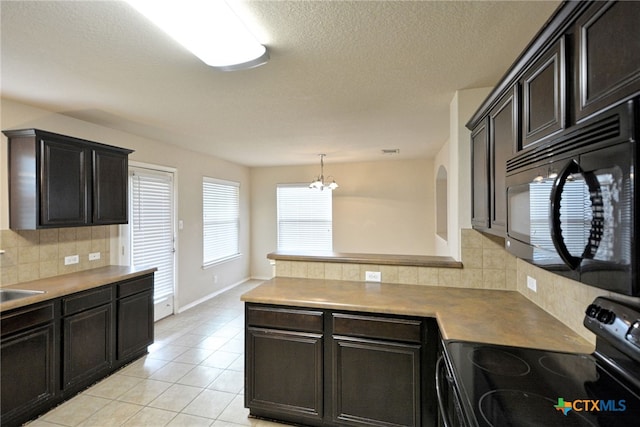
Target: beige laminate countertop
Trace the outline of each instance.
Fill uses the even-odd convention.
[[[462,263],[457,261],[450,257],[437,256],[404,255],[382,254],[342,253],[338,252],[300,251],[293,252],[278,251],[267,254],[267,259],[286,261],[319,262],[359,264],[410,266],[444,268],[462,268]]]
[[[48,300],[116,282],[141,276],[155,272],[157,268],[134,268],[126,266],[107,266],[74,273],[36,280],[3,287],[1,289],[16,289],[45,291],[45,293],[31,296],[15,300],[0,303],[0,312]]]
[[[277,277],[242,295],[241,299],[246,302],[393,314],[436,318],[443,338],[579,353],[592,353],[593,345],[549,314],[517,292],[511,291],[471,289],[314,279],[284,278]]]

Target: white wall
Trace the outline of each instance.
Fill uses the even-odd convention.
[[[461,260],[461,249],[460,230],[464,228],[471,228],[471,189],[470,132],[465,126],[468,121],[493,88],[480,88],[457,91],[450,105],[449,165],[448,169],[449,183],[449,210],[450,232],[448,238],[448,244],[450,255],[457,260]]]
[[[228,162],[215,157],[183,149],[173,145],[143,138],[40,109],[6,99],[1,99],[0,125],[2,129],[36,128],[135,150],[129,158],[134,161],[176,168],[178,177],[177,198],[177,219],[184,220],[184,229],[177,232],[177,308],[184,307],[220,290],[249,278],[250,246],[250,173],[249,168]],[[202,260],[202,180],[204,176],[240,182],[241,236],[240,245],[242,256],[234,260],[205,270],[201,268]],[[7,142],[4,136],[0,139],[0,230],[8,228],[8,175],[6,158]],[[215,285],[213,275],[219,278]]]
[[[329,157],[325,163],[325,176],[333,175],[340,186],[334,193],[333,206],[333,247],[336,252],[435,255],[435,212],[433,208],[435,184],[432,159],[331,164]],[[252,245],[252,277],[272,277],[272,269],[265,255],[276,250],[277,245],[276,216],[276,186],[280,183],[308,183],[319,173],[319,165],[255,168],[251,170],[252,205],[251,209]]]

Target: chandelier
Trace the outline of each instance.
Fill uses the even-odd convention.
[[[320,157],[321,171],[320,175],[318,176],[310,183],[309,188],[322,190],[326,189],[331,190],[337,189],[339,187],[331,175],[327,177],[327,183],[325,183],[324,178],[324,164],[323,160],[326,154],[319,154]]]

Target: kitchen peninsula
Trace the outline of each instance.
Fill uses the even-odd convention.
[[[594,349],[592,344],[516,291],[412,285],[399,283],[385,283],[384,274],[381,282],[324,278],[275,277],[243,295],[246,304],[245,381],[245,404],[254,416],[319,426],[326,425],[388,423],[399,425],[430,425],[435,418],[435,363],[441,339],[470,341],[589,354]],[[268,256],[278,262],[301,262],[328,266],[337,262],[347,267],[353,263],[360,269],[388,265],[403,267],[418,260],[410,258],[358,255],[315,256],[275,253]],[[435,259],[451,268],[462,268],[461,263]],[[385,390],[395,390],[391,397]]]

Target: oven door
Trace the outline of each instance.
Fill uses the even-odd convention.
[[[558,251],[554,242],[552,209],[551,198],[560,172],[579,159],[575,158],[565,158],[514,173],[507,177],[507,237],[505,243],[507,250],[520,258],[546,269],[558,273],[575,280],[579,280],[579,272],[569,266]],[[567,223],[569,217],[575,216],[582,217],[584,213],[582,204],[570,206],[566,198],[558,212]],[[583,236],[575,237],[580,233],[575,226],[565,234],[571,250],[575,250],[584,240]],[[576,185],[570,183],[564,189],[567,195]]]

